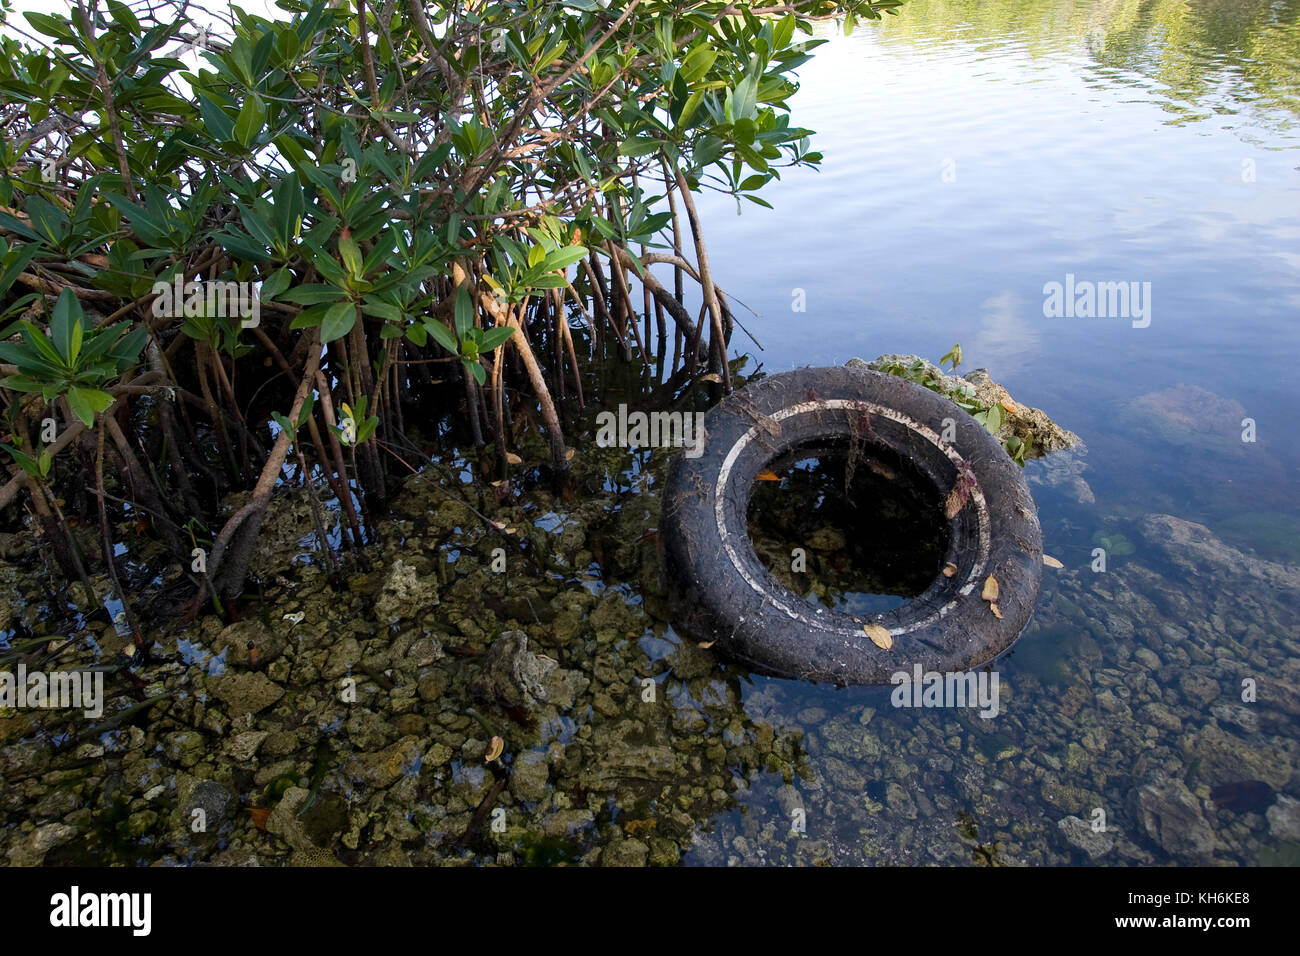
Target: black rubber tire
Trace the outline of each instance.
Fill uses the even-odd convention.
[[[729,396],[704,417],[705,445],[700,457],[676,456],[668,473],[660,531],[672,620],[678,631],[697,641],[716,641],[717,649],[760,672],[842,685],[887,684],[897,671],[958,672],[982,666],[1008,649],[1031,618],[1042,573],[1042,537],[1036,511],[1021,469],[972,415],[933,392],[895,376],[855,368],[808,368],[772,376]],[[920,596],[882,615],[854,616],[814,605],[791,593],[761,564],[747,535],[747,511],[757,472],[800,446],[848,441],[854,429],[862,442],[875,443],[912,464],[933,491],[934,507],[942,509],[962,470],[975,478],[968,500],[948,523],[949,543],[946,559],[959,569],[951,578],[936,566],[934,581]],[[878,623],[890,631],[893,647],[881,650],[862,630],[866,623]],[[989,573],[998,581],[1000,620],[980,596]],[[945,419],[951,419],[953,442],[944,442]]]

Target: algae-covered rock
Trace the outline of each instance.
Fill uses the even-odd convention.
[[[7,854],[9,865],[31,867],[40,866],[48,852],[55,847],[70,842],[79,832],[73,827],[62,823],[49,823],[13,840]]]
[[[437,580],[432,574],[421,574],[417,568],[397,557],[389,568],[375,606],[375,613],[380,623],[391,624],[416,618],[425,610],[439,603]]]
[[[495,640],[483,657],[479,673],[472,679],[471,686],[474,693],[482,698],[511,706],[536,706],[549,702],[563,710],[572,707],[576,696],[587,688],[589,682],[587,678],[559,667],[558,661],[528,651],[528,636],[522,631],[505,631]]]
[[[285,694],[285,690],[260,672],[247,672],[236,674],[229,674],[219,679],[214,692],[215,696],[224,702],[231,717],[237,717],[247,714],[255,714],[276,703]]]
[[[1086,853],[1091,860],[1095,860],[1110,852],[1114,848],[1115,842],[1114,835],[1106,831],[1095,831],[1090,823],[1076,816],[1069,816],[1058,821],[1057,827],[1067,842],[1072,846]]]
[[[867,364],[858,359],[852,359],[845,365],[880,371],[889,366],[913,367],[919,364],[930,387],[947,397],[957,396],[966,388],[973,390],[975,401],[986,408],[997,404],[1003,408],[1003,423],[996,435],[1001,442],[1013,436],[1023,441],[1032,437],[1032,446],[1040,455],[1069,448],[1080,443],[1078,436],[1054,423],[1043,411],[1014,401],[1005,388],[992,380],[986,369],[977,369],[962,377],[946,374],[931,362],[914,355],[885,354]]]
[[[1172,856],[1203,860],[1212,854],[1216,843],[1214,833],[1204,818],[1200,803],[1181,781],[1143,786],[1136,791],[1137,810],[1144,829],[1153,841]]]
[[[1150,437],[1157,437],[1173,444],[1202,446],[1213,443],[1228,447],[1241,448],[1240,434],[1246,410],[1239,402],[1219,395],[1200,386],[1181,384],[1147,393],[1132,401],[1122,412],[1122,419],[1127,423],[1141,427]]]
[[[386,789],[416,766],[421,757],[421,747],[417,738],[407,737],[380,751],[351,755],[344,764],[344,773],[355,782],[367,784],[377,789]]]

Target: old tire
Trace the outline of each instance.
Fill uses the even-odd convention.
[[[1042,571],[1042,538],[1036,511],[1021,470],[988,432],[966,412],[935,393],[895,376],[855,368],[808,368],[772,376],[729,396],[705,416],[705,445],[699,457],[676,456],[667,479],[660,533],[674,626],[693,640],[716,642],[718,650],[760,672],[844,685],[885,684],[898,671],[953,672],[979,667],[1008,649],[1031,618]],[[936,566],[932,585],[911,601],[881,615],[855,616],[814,605],[793,594],[770,574],[756,555],[747,535],[747,512],[756,474],[770,463],[802,447],[848,441],[856,433],[860,448],[912,464],[913,477],[928,487],[932,506],[943,510],[961,474],[971,493],[947,525],[949,537],[945,561],[957,565],[957,573],[949,578]],[[878,648],[863,630],[871,622],[889,629],[891,649]],[[989,574],[997,579],[999,618],[980,595]]]

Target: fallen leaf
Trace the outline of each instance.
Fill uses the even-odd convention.
[[[704,382],[722,383],[722,379],[720,375],[716,373],[707,373],[698,377],[697,381]]]
[[[571,460],[575,453],[575,449],[571,448],[566,450],[565,455],[565,460]]]
[[[1003,618],[1003,615],[999,608],[997,604],[990,602],[990,609],[996,618],[1001,619]]]
[[[1017,412],[1018,410],[1017,406],[1009,399],[1000,401],[1001,406],[1009,412]]]
[[[889,650],[892,646],[893,641],[892,636],[886,628],[878,624],[871,623],[863,625],[863,630],[875,645],[885,650]]]
[[[950,578],[954,576],[958,573],[958,568],[956,564],[949,561],[942,570],[943,575]]]
[[[490,741],[487,753],[485,757],[485,762],[488,763],[498,759],[502,754],[504,750],[504,740],[499,736],[493,736]]]
[[[1043,553],[1042,558],[1043,564],[1049,567],[1057,569],[1063,568],[1063,564],[1059,560],[1052,556]]]
[[[516,534],[518,530],[514,527],[504,527],[504,532],[509,535]]]
[[[705,642],[698,642],[697,645],[699,648],[706,649],[710,648],[717,642],[712,640]]]
[[[509,465],[518,465],[522,463],[522,458],[514,453],[507,452],[506,459]]]
[[[764,469],[757,473],[755,480],[762,481],[778,481],[781,479],[772,470]]]
[[[248,812],[255,827],[265,832],[267,828],[266,823],[271,812],[271,808],[246,808],[246,812]]]
[[[981,598],[986,601],[993,602],[997,601],[999,594],[999,586],[995,577],[991,573],[986,579],[982,591]]]

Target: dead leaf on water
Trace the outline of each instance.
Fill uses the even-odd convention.
[[[507,452],[506,457],[507,463],[510,465],[518,465],[522,463],[522,458],[516,454]]]
[[[996,618],[1003,619],[1003,615],[996,603],[990,603],[990,609]]]
[[[758,472],[755,478],[758,481],[778,481],[781,479],[774,472],[768,469],[763,469]]]
[[[488,750],[484,762],[489,763],[497,759],[502,755],[504,748],[504,740],[499,736],[493,736],[489,744]]]
[[[697,642],[697,646],[700,648],[705,649],[711,648],[717,641],[712,641],[701,642]]]
[[[999,594],[999,584],[994,576],[991,573],[986,579],[982,591],[981,598],[986,601],[993,602],[997,601]]]
[[[954,576],[958,573],[958,568],[956,564],[952,562],[948,562],[942,570],[943,575],[950,578]]]
[[[891,649],[893,641],[892,635],[886,628],[878,624],[870,623],[863,625],[863,630],[875,645],[885,650]]]
[[[1043,554],[1042,557],[1043,564],[1049,567],[1057,569],[1063,568],[1063,563],[1051,555]]]

